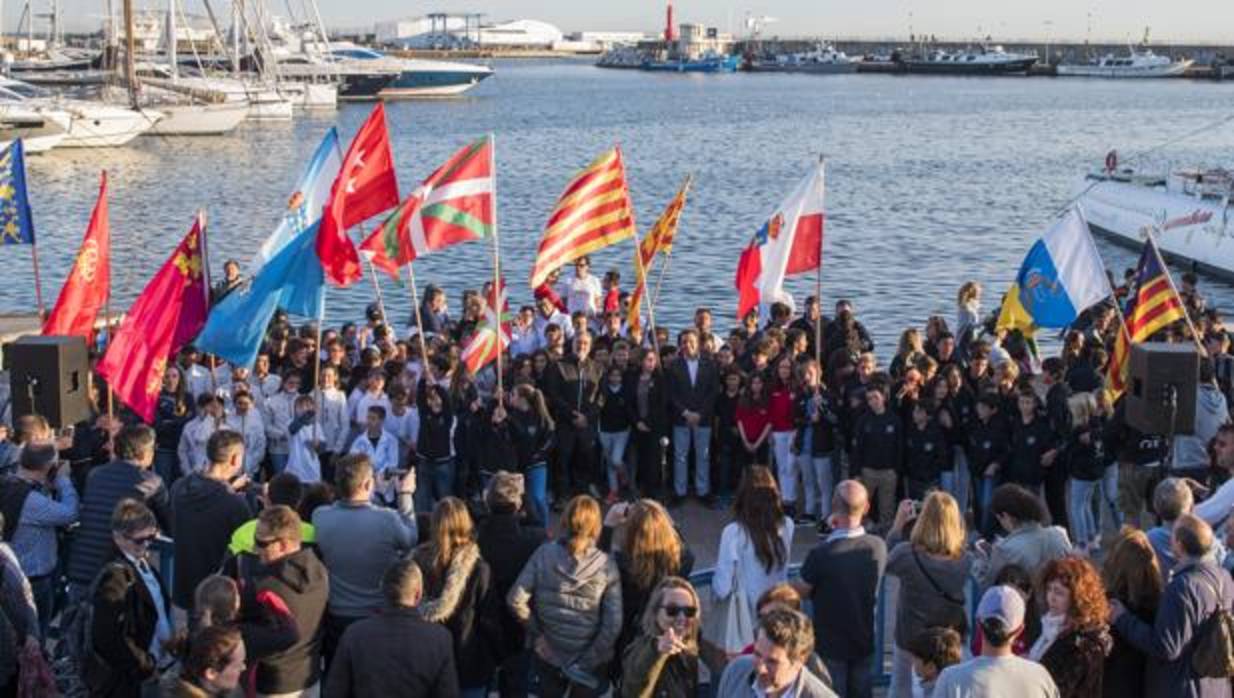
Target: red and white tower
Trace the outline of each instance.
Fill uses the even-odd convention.
[[[666,42],[673,42],[676,38],[676,34],[674,22],[673,7],[672,0],[668,0],[667,3],[666,20],[666,24],[664,32],[664,38]]]

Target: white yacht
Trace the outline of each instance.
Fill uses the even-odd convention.
[[[1156,54],[1150,49],[1131,49],[1127,55],[1108,54],[1085,63],[1064,63],[1057,66],[1058,76],[1069,76],[1115,78],[1164,78],[1182,76],[1195,62],[1189,59],[1175,60],[1169,57]]]
[[[1141,173],[1129,168],[1118,168],[1116,155],[1110,154],[1105,168],[1092,172],[1076,183],[1074,193],[1092,231],[1120,243],[1136,247],[1141,245],[1148,231],[1152,231],[1164,255],[1220,276],[1234,278],[1234,171],[1223,169],[1182,169],[1164,173]]]
[[[45,152],[59,145],[68,134],[71,124],[71,116],[65,111],[25,104],[21,99],[13,99],[0,87],[0,149],[7,147],[13,140],[22,139],[25,153],[40,153]]]
[[[0,86],[3,90],[2,97],[31,106],[42,106],[67,113],[70,118],[69,130],[56,147],[107,147],[124,145],[151,128],[163,118],[163,114],[154,110],[139,111],[115,105],[60,97],[35,86],[12,79],[0,78]]]
[[[811,50],[799,53],[781,54],[772,57],[752,60],[748,65],[750,70],[756,72],[781,72],[823,74],[842,74],[856,72],[859,61],[853,60],[830,44],[819,43]]]

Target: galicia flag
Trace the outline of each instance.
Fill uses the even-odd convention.
[[[738,317],[742,317],[752,309],[760,305],[767,306],[776,302],[784,302],[792,306],[792,297],[783,290],[783,282],[786,277],[817,269],[821,262],[821,252],[824,230],[825,177],[823,165],[820,161],[794,189],[762,226],[742,254],[738,266],[735,284],[739,294]]]

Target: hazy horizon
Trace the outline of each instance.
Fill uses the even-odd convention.
[[[992,37],[995,41],[1048,40],[1138,41],[1148,26],[1154,43],[1234,43],[1234,5],[1216,0],[1187,3],[1184,8],[1151,0],[1039,0],[1035,3],[985,2],[978,0],[868,0],[861,4],[808,0],[752,0],[742,3],[707,0],[676,0],[675,22],[696,22],[744,36],[746,15],[777,18],[764,26],[763,35],[906,39],[910,33],[956,40]],[[517,3],[495,0],[436,0],[430,3],[406,3],[393,0],[365,0],[360,14],[356,3],[322,0],[317,5],[330,30],[371,30],[376,22],[424,15],[429,12],[483,12],[486,20],[537,19],[556,25],[566,33],[583,30],[661,32],[664,22],[665,0],[627,0],[623,2],[581,3],[576,0],[523,0]],[[97,31],[104,13],[104,0],[61,0],[65,31]],[[4,5],[5,32],[14,33],[24,5],[10,1]],[[205,16],[203,0],[179,0],[185,12]],[[222,23],[228,22],[230,2],[215,0],[213,8]],[[135,9],[164,10],[167,1],[134,1]],[[268,13],[287,15],[285,3],[270,3]],[[35,0],[35,14],[46,12],[51,0]],[[36,23],[36,36],[45,32],[45,19]],[[291,2],[298,14],[304,5]],[[113,0],[118,14],[121,0]]]

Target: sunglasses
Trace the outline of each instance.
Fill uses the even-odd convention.
[[[131,542],[138,545],[147,546],[151,545],[157,538],[159,534],[156,533],[145,536],[138,537],[126,536],[124,537]]]
[[[276,538],[269,538],[263,539],[255,538],[254,543],[256,547],[263,549],[267,548],[276,543],[280,540]]]
[[[698,609],[693,606],[686,606],[667,605],[660,607],[668,617],[673,618],[683,615],[688,619],[692,619],[698,614]]]

